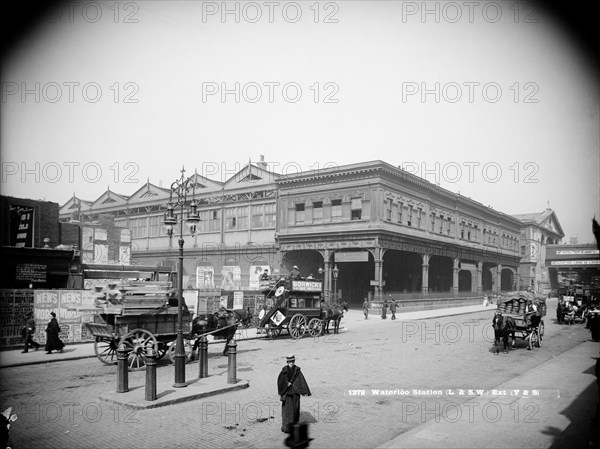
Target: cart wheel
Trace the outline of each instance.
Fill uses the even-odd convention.
[[[192,348],[193,350],[193,345],[191,341],[187,339],[183,339],[184,347],[184,351],[186,358],[186,363],[192,362],[193,353]],[[176,341],[173,341],[168,350],[169,356],[170,361],[174,364],[175,360]]]
[[[295,314],[291,319],[288,325],[288,330],[292,338],[299,339],[303,337],[307,330],[307,324],[305,316],[299,314]]]
[[[308,329],[309,335],[313,337],[320,336],[322,332],[323,326],[323,325],[322,321],[318,318],[313,318],[309,321],[308,325]]]
[[[117,341],[115,338],[108,340],[97,337],[94,344],[94,348],[96,356],[101,362],[107,365],[113,365],[117,363],[117,350],[118,346]]]
[[[135,371],[144,369],[146,364],[145,359],[146,349],[153,348],[158,354],[158,343],[153,334],[146,330],[142,329],[134,329],[121,338],[120,344],[124,344],[126,348],[130,351],[128,359],[128,365],[130,370]]]
[[[538,330],[536,332],[537,341],[536,342],[537,348],[541,348],[542,344],[542,338],[539,327]]]
[[[542,319],[539,324],[539,329],[540,341],[543,340],[544,330],[544,323]]]

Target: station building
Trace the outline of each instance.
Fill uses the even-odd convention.
[[[543,292],[557,288],[552,286],[551,273],[546,265],[547,249],[558,244],[565,235],[554,211],[548,207],[543,212],[513,215],[522,222],[520,237],[520,253],[521,257],[519,269],[520,289],[524,290],[528,288],[538,292]]]
[[[323,279],[325,297],[335,294],[356,307],[369,293],[376,299],[391,293],[395,298],[432,298],[481,295],[485,292],[515,290],[521,286],[520,271],[522,222],[518,219],[438,186],[388,163],[374,161],[283,175],[271,172],[263,161],[248,164],[228,179],[218,182],[195,173],[190,176],[187,203],[174,213],[185,217],[192,199],[197,202],[200,221],[193,233],[184,227],[184,287],[199,289],[251,290],[258,288],[258,277],[266,269],[275,274],[288,274],[296,264],[303,275]],[[61,221],[91,222],[106,214],[113,215],[115,226],[131,230],[131,263],[176,269],[178,256],[179,224],[170,237],[163,225],[167,203],[173,200],[171,190],[148,182],[130,196],[108,190],[95,201],[84,201],[74,196],[60,208]]]

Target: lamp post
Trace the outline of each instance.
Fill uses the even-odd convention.
[[[178,290],[178,302],[176,336],[176,345],[174,358],[175,372],[175,383],[172,385],[177,388],[188,386],[185,380],[185,357],[183,339],[183,250],[184,243],[183,236],[183,226],[185,221],[188,228],[192,236],[195,234],[196,226],[200,220],[197,210],[197,204],[193,197],[195,194],[195,177],[192,183],[191,178],[185,179],[184,175],[185,170],[182,166],[180,179],[176,180],[171,184],[170,199],[165,213],[164,224],[171,239],[178,220],[180,224],[179,235]],[[184,220],[184,206],[186,205],[188,194],[191,189],[193,191],[192,200],[189,206],[190,208],[187,214],[187,218]],[[174,213],[176,207],[180,207],[180,215],[178,218]]]
[[[337,265],[334,265],[334,269],[332,270],[333,274],[334,286],[334,296],[335,302],[337,305],[337,279],[339,274],[339,270],[337,267]]]

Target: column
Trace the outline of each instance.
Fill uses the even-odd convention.
[[[324,271],[323,276],[324,276],[323,280],[324,284],[323,285],[325,300],[329,303],[332,285],[331,284],[332,271],[330,260],[331,252],[328,250],[324,250],[322,253],[324,260]]]
[[[483,292],[482,282],[483,262],[479,261],[481,262],[477,262],[477,266],[476,287],[476,291],[478,295],[481,295]]]
[[[502,293],[501,292],[501,281],[502,265],[500,264],[497,265],[495,292],[498,294]]]
[[[453,280],[452,291],[454,296],[457,296],[459,292],[459,265],[460,259],[458,258],[454,258],[453,263],[454,261],[453,268]]]
[[[424,296],[428,296],[429,289],[428,285],[429,271],[429,261],[431,256],[427,254],[422,254],[422,261],[423,259],[422,268],[422,293]]]

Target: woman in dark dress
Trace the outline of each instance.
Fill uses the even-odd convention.
[[[64,345],[64,343],[60,340],[59,335],[60,331],[60,327],[56,319],[56,315],[54,312],[50,312],[52,317],[46,328],[46,333],[47,335],[45,349],[47,354],[51,354],[53,350],[58,350],[56,351],[62,352]]]

